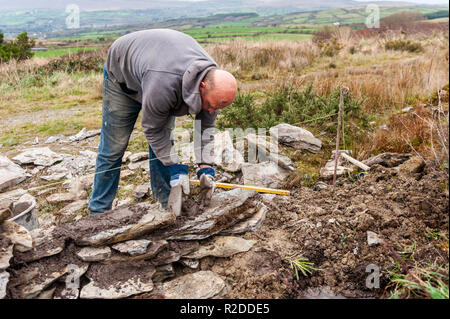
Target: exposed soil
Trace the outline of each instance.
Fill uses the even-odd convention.
[[[226,297],[235,298],[298,298],[319,297],[336,298],[343,297],[358,298],[387,297],[385,290],[388,280],[387,269],[392,269],[396,260],[404,273],[413,265],[413,260],[420,263],[427,262],[448,265],[448,247],[442,246],[442,240],[430,239],[429,234],[436,229],[443,230],[448,239],[448,193],[441,188],[447,181],[445,173],[427,166],[424,172],[413,177],[400,176],[397,170],[375,165],[370,174],[354,183],[344,179],[340,180],[336,185],[320,191],[304,188],[293,191],[291,197],[278,197],[268,204],[269,211],[261,229],[255,233],[248,233],[243,237],[259,241],[251,251],[228,258],[218,258],[208,257],[201,260],[201,270],[210,270],[222,276],[232,288]],[[300,273],[298,281],[288,260],[291,256],[308,258],[318,270],[307,277]],[[370,263],[380,267],[380,289],[370,289],[366,288],[366,279],[369,274],[365,269]],[[367,240],[367,231],[374,231],[384,240],[384,244],[369,246]]]
[[[106,265],[100,264],[91,264],[87,273],[87,277],[94,281],[96,286],[100,288],[107,288],[117,283],[126,281],[133,278],[139,278],[141,282],[150,282],[155,270],[152,264],[146,261],[137,261],[130,263],[119,263]],[[106,277],[105,274],[109,274]]]

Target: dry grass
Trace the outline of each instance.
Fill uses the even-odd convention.
[[[302,41],[298,42],[294,41],[260,42],[246,42],[243,40],[234,40],[229,42],[208,46],[207,50],[221,67],[231,72],[241,79],[247,79],[252,77],[257,79],[273,77],[280,73],[293,73],[300,72],[313,62],[320,54],[319,47],[310,45],[310,41]]]

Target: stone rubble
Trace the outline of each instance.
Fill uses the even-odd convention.
[[[89,216],[45,229],[28,230],[13,222],[2,220],[2,231],[0,237],[0,298],[74,299],[78,298],[89,299],[98,298],[113,299],[124,298],[143,294],[151,298],[217,298],[222,296],[225,290],[225,281],[210,271],[200,271],[170,280],[177,276],[172,263],[191,269],[198,269],[200,259],[208,256],[227,257],[250,250],[255,242],[232,236],[217,235],[228,229],[238,228],[242,232],[256,230],[264,219],[266,208],[254,191],[237,189],[214,194],[210,207],[204,209],[196,215],[175,220],[169,212],[160,209],[158,204],[142,203],[123,206],[101,214]],[[68,282],[82,282],[81,286],[68,285]],[[3,205],[8,209],[14,204],[5,201]],[[14,263],[14,272],[9,271],[10,264]],[[83,206],[88,202],[83,199]]]

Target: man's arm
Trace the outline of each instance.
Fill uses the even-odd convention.
[[[171,129],[167,127],[169,117],[171,108],[177,105],[178,99],[176,91],[172,86],[175,81],[171,78],[177,76],[164,73],[162,77],[158,72],[147,72],[142,81],[142,124],[146,138],[152,149],[155,154],[162,163],[167,166],[178,164],[179,160],[177,155],[173,147],[171,139]]]

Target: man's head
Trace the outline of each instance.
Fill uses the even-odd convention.
[[[236,80],[232,74],[226,71],[217,69],[211,69],[207,74],[201,83],[199,88],[202,100],[202,109],[208,111],[212,114],[215,111],[223,108],[231,104],[235,99],[237,91],[237,84]]]

